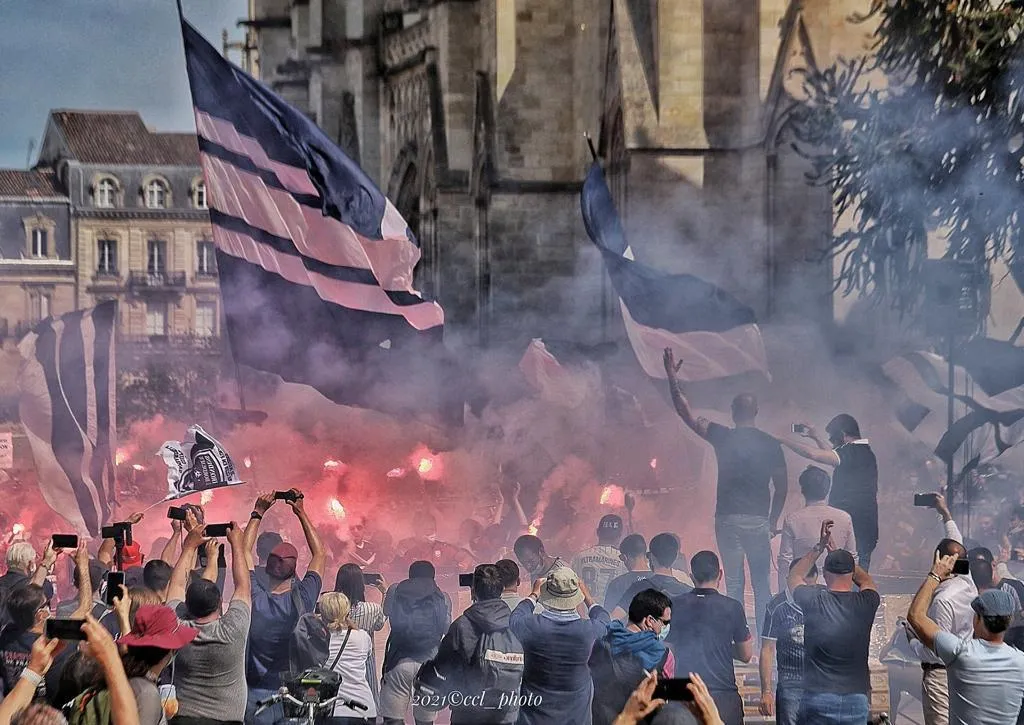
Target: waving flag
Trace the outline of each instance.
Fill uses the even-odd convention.
[[[628,245],[600,166],[595,162],[588,173],[581,195],[581,209],[588,234],[601,253],[620,303],[626,331],[639,362],[646,373],[653,377],[664,378],[663,350],[671,346],[683,364],[678,376],[685,381],[711,380],[754,371],[768,373],[765,350],[753,310],[716,286],[690,274],[670,274],[636,262]]]
[[[992,397],[979,390],[972,394],[956,393],[954,397],[960,409],[952,426],[947,428],[948,364],[942,356],[926,352],[912,352],[889,360],[882,366],[886,376],[899,387],[902,396],[896,406],[897,419],[906,429],[931,448],[937,457],[947,463],[954,460],[969,442],[974,455],[968,465],[973,466],[990,462],[1010,448],[1024,441],[1024,387],[1010,389]],[[959,366],[954,366],[955,392],[971,389],[973,381],[968,371]]]
[[[234,355],[240,363],[279,375],[286,380],[310,385],[335,402],[387,411],[438,409],[453,401],[444,393],[447,365],[433,358],[442,349],[443,313],[438,304],[423,299],[413,288],[413,270],[420,257],[419,245],[402,217],[366,174],[325,136],[311,120],[222,57],[189,23],[182,21],[187,68],[193,99],[200,153],[208,191],[226,323]]]
[[[110,518],[115,497],[114,452],[116,448],[116,388],[114,342],[114,326],[117,315],[117,301],[108,301],[95,307],[45,319],[21,341],[19,348],[22,360],[19,372],[20,401],[19,412],[28,437],[38,473],[40,490],[49,506],[83,534],[97,535]]]

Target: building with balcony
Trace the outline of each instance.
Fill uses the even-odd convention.
[[[75,275],[74,307],[87,307],[108,299],[120,300],[119,338],[141,349],[216,350],[220,332],[220,310],[213,239],[196,139],[193,134],[153,132],[136,112],[54,111],[50,113],[36,166],[47,171],[59,187],[66,190],[65,205],[70,209],[72,258]]]
[[[75,268],[72,255],[70,201],[51,169],[11,170],[0,170],[0,341],[14,341],[43,318],[75,309]]]

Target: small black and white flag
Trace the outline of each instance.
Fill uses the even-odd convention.
[[[184,441],[166,441],[158,452],[167,466],[168,493],[165,500],[172,500],[198,492],[221,487],[241,484],[235,465],[224,447],[198,425],[193,425],[188,428]]]

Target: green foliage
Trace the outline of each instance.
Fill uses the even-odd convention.
[[[827,251],[842,261],[835,286],[846,294],[857,292],[886,302],[903,312],[912,312],[921,299],[923,262],[927,259],[928,232],[938,230],[947,236],[947,256],[986,266],[997,257],[1011,262],[1014,252],[1024,252],[1024,233],[1019,208],[1024,197],[1024,96],[1024,13],[1009,1],[967,0],[945,4],[931,0],[875,0],[870,15],[857,21],[878,23],[872,55],[840,62],[819,72],[805,72],[807,101],[794,110],[792,122],[798,149],[813,162],[812,180],[831,188],[838,212],[854,222],[831,239]]]
[[[136,421],[147,420],[159,414],[173,419],[192,420],[206,414],[213,403],[217,376],[217,365],[200,362],[186,366],[160,362],[149,362],[143,370],[130,370],[120,372],[118,382],[118,426],[122,428]]]

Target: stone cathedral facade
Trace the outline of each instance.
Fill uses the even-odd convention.
[[[786,111],[800,95],[799,69],[865,50],[870,29],[848,19],[868,5],[860,0],[306,0],[252,0],[244,60],[250,71],[307,113],[373,176],[410,223],[422,244],[419,287],[443,302],[452,328],[473,344],[519,344],[534,335],[593,343],[618,337],[621,323],[600,263],[583,230],[578,195],[591,158],[584,134],[589,134],[604,164],[636,257],[662,268],[695,273],[728,289],[767,321],[796,319],[827,325],[834,319],[829,265],[822,262],[817,249],[834,222],[828,194],[805,183],[805,163],[791,148]]]

